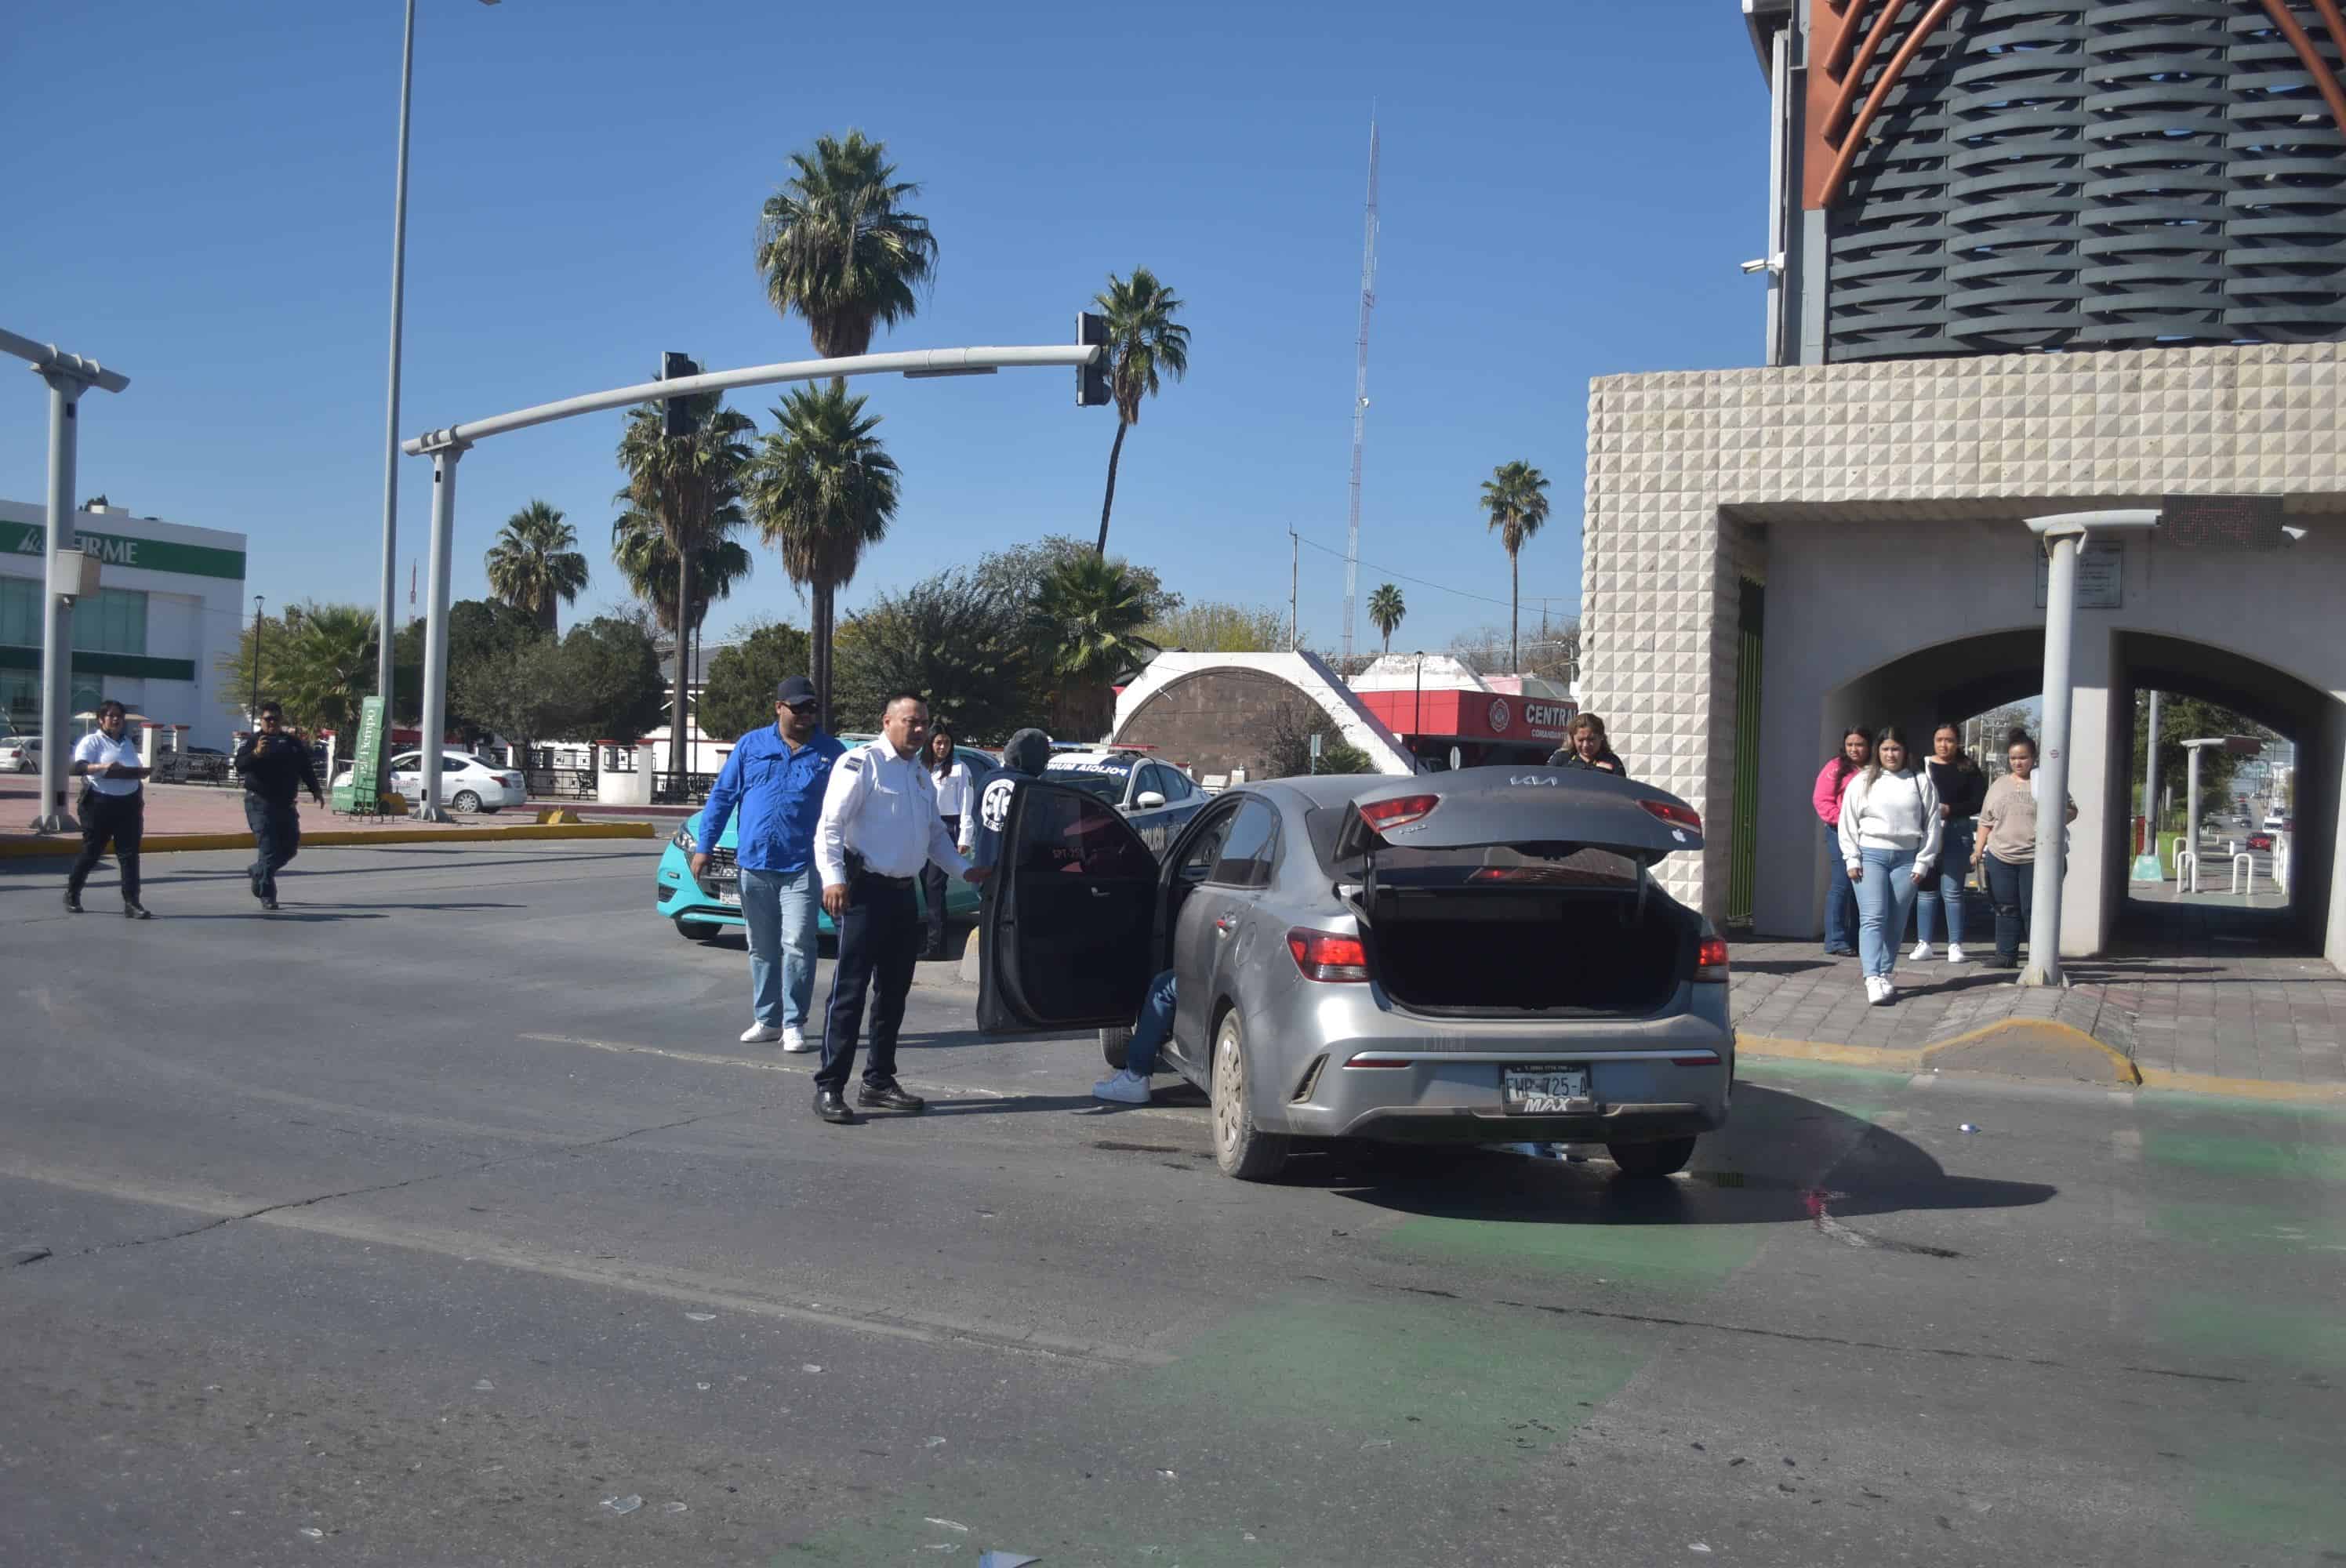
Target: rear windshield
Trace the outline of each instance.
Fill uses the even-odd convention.
[[[1637,860],[1617,850],[1569,841],[1534,841],[1496,845],[1427,848],[1386,845],[1377,852],[1380,881],[1419,886],[1484,884],[1635,889],[1644,874]],[[1307,833],[1321,868],[1331,876],[1358,876],[1363,869],[1361,860],[1339,861],[1333,849],[1344,818],[1344,807],[1313,809],[1306,813]]]

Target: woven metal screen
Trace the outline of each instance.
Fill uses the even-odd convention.
[[[2346,140],[2301,56],[2261,0],[1961,0],[1924,38],[1885,98],[1829,209],[1828,355],[1841,361],[2059,348],[2116,349],[2173,344],[2332,340],[2346,333]],[[2290,12],[2334,77],[2341,51],[2314,6]],[[1890,25],[1902,38],[1931,7],[1908,0]],[[1886,46],[1865,70],[1870,93],[1893,51]]]

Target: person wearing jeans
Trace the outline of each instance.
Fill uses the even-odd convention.
[[[1157,975],[1148,986],[1126,1047],[1126,1066],[1112,1076],[1094,1084],[1093,1097],[1113,1103],[1145,1105],[1150,1103],[1150,1083],[1160,1051],[1171,1030],[1177,994],[1175,972],[1169,969]]]
[[[1984,876],[1995,914],[1996,952],[1991,966],[2009,969],[2020,967],[2019,946],[2025,939],[2032,942],[2033,900],[2038,809],[2035,774],[2036,745],[2025,730],[2014,728],[2008,741],[2006,757],[2011,771],[1989,787],[1978,817],[1978,836]],[[2073,799],[2066,802],[2066,820],[2074,821],[2078,810]]]
[[[1873,761],[1851,779],[1844,793],[1839,838],[1848,872],[1856,888],[1861,911],[1861,958],[1869,1001],[1879,1006],[1895,1000],[1896,991],[1892,977],[1899,945],[1920,884],[1932,870],[1941,850],[1942,823],[1936,793],[1927,772],[1910,769],[1903,732],[1887,726],[1872,738]]]
[[[1872,739],[1864,729],[1853,727],[1844,733],[1841,749],[1820,771],[1812,791],[1812,806],[1825,828],[1826,895],[1824,950],[1827,956],[1856,956],[1858,901],[1838,839],[1842,799],[1850,779],[1872,761]]]
[[[795,675],[779,682],[775,697],[776,723],[745,734],[728,756],[698,820],[690,869],[695,879],[706,878],[713,850],[739,808],[735,862],[750,956],[754,1021],[739,1037],[742,1044],[780,1043],[785,1053],[810,1051],[803,1029],[811,1009],[817,956],[819,879],[813,869],[815,830],[833,763],[847,749],[818,725],[819,704],[811,681]]]
[[[281,709],[276,702],[264,702],[256,713],[257,732],[240,748],[231,764],[244,789],[243,804],[248,824],[254,835],[257,857],[248,869],[250,890],[264,910],[278,910],[278,873],[298,852],[301,834],[295,797],[305,787],[317,805],[325,804],[309,748],[300,738],[284,732]]]
[[[1964,891],[1974,855],[1976,815],[1984,803],[1987,782],[1976,764],[1962,750],[1960,732],[1953,724],[1939,725],[1933,737],[1933,757],[1924,764],[1939,797],[1943,835],[1942,851],[1933,874],[1924,879],[1918,891],[1914,920],[1918,941],[1909,958],[1918,962],[1934,957],[1933,945],[1943,920],[1947,939],[1946,959],[1951,962],[1964,962]]]

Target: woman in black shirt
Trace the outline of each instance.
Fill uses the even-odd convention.
[[[1964,891],[1974,855],[1976,818],[1985,797],[1986,779],[1971,757],[1962,750],[1959,728],[1943,723],[1933,734],[1933,755],[1927,761],[1931,780],[1937,793],[1943,822],[1941,853],[1933,875],[1926,879],[1918,892],[1915,919],[1918,940],[1909,957],[1913,961],[1929,960],[1943,916],[1948,943],[1946,954],[1949,962],[1964,962]]]

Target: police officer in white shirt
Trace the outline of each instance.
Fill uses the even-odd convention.
[[[845,1125],[856,1120],[843,1096],[855,1055],[867,991],[872,989],[871,1052],[855,1101],[860,1107],[918,1113],[925,1103],[903,1090],[895,1080],[895,1044],[922,939],[913,882],[925,865],[933,864],[976,884],[990,873],[970,868],[938,812],[933,778],[923,760],[928,715],[923,698],[906,692],[889,700],[880,739],[846,752],[831,769],[813,850],[823,886],[822,901],[838,932],[837,958],[826,1014],[822,1063],[816,1075],[816,1113],[824,1121]]]
[[[138,746],[127,736],[127,708],[117,700],[107,699],[97,709],[98,728],[76,744],[70,771],[86,781],[80,804],[83,847],[69,872],[65,901],[69,911],[82,913],[80,892],[110,840],[118,862],[125,918],[149,919],[152,915],[140,901],[139,856],[143,829],[143,779],[148,775]]]

